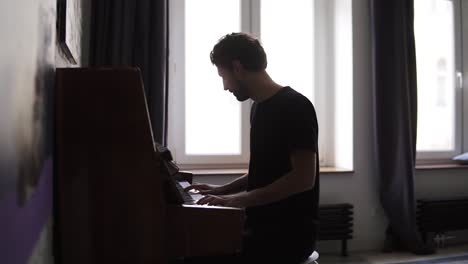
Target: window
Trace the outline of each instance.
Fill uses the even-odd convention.
[[[462,114],[463,110],[462,91],[462,70],[461,35],[460,2],[456,0],[415,0],[415,19],[414,24],[415,30],[418,88],[418,115],[417,156],[418,160],[427,159],[448,159],[462,152],[462,128]]]
[[[209,54],[218,39],[228,33],[241,31],[250,33],[260,38],[268,59],[267,71],[278,84],[291,86],[306,96],[313,102],[317,112],[319,123],[319,146],[322,166],[336,166],[352,168],[352,66],[351,0],[287,0],[282,1],[260,0],[210,0],[198,1],[170,0],[169,61],[169,131],[168,142],[177,162],[182,168],[213,167],[245,167],[249,158],[249,119],[251,102],[238,103],[231,94],[223,90],[222,81],[209,59]]]

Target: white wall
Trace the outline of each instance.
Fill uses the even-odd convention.
[[[42,225],[51,215],[50,209],[52,206],[45,194],[49,189],[44,182],[49,173],[43,171],[46,163],[45,159],[49,158],[50,152],[44,150],[43,146],[49,147],[48,142],[43,136],[44,128],[51,117],[47,115],[47,96],[53,88],[54,53],[56,6],[55,0],[23,1],[0,1],[0,33],[1,37],[0,52],[0,217],[2,221],[0,240],[0,263],[24,263],[29,256],[36,254],[33,263],[50,263],[51,257],[51,237],[48,231],[47,225],[36,227],[34,223]],[[38,184],[32,183],[31,179],[38,179]],[[36,250],[31,250],[36,245]]]
[[[347,202],[354,205],[354,238],[349,245],[349,250],[356,251],[378,249],[382,247],[387,221],[379,201],[378,185],[379,181],[374,165],[373,144],[372,140],[373,134],[371,60],[370,26],[369,21],[370,10],[367,0],[353,0],[354,60],[354,134],[354,173],[332,174],[321,175],[321,188],[320,203],[340,203]],[[450,197],[463,195],[468,196],[468,170],[438,170],[436,171],[417,171],[415,180],[416,186],[416,198]],[[339,252],[339,241],[323,241],[318,244],[320,252]],[[219,184],[232,180],[234,177],[215,177],[205,176],[196,178],[195,181]]]
[[[89,46],[91,16],[91,0],[80,0],[81,15],[82,16],[76,29],[77,31],[81,32],[81,37],[79,40],[79,45],[81,48],[78,55],[77,64],[73,65],[68,61],[64,53],[60,48],[57,42],[55,44],[55,67],[73,67],[88,66]],[[52,248],[52,216],[49,223],[45,226],[31,255],[29,258],[28,264],[49,264],[53,263]]]

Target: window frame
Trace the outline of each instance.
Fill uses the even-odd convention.
[[[460,0],[444,0],[453,2],[454,14],[454,40],[455,48],[454,46],[455,67],[454,74],[455,86],[454,101],[455,105],[454,114],[455,123],[454,134],[454,149],[447,151],[417,151],[416,156],[417,163],[429,163],[432,161],[448,160],[459,154],[464,150],[466,151],[468,148],[463,147],[463,142],[467,140],[468,138],[464,140],[463,135],[463,131],[467,131],[468,127],[464,121],[463,110],[468,110],[468,106],[463,106],[463,95],[466,94],[467,87],[464,87],[466,82],[463,82],[463,64],[467,65],[464,61],[463,57],[464,53],[463,50],[468,50],[468,45],[466,48],[462,46],[462,39],[462,17],[463,13]],[[468,12],[466,12],[467,16]]]
[[[185,149],[185,133],[186,129],[185,122],[186,118],[185,113],[185,33],[185,14],[185,4],[185,0],[174,0],[169,2],[169,51],[168,66],[169,98],[168,117],[169,115],[168,129],[171,135],[168,138],[168,144],[176,161],[182,169],[187,168],[223,168],[225,164],[229,164],[232,168],[239,168],[243,167],[248,163],[249,137],[245,137],[249,130],[249,117],[251,102],[245,102],[241,104],[241,151],[240,155],[187,155]],[[245,7],[246,0],[240,0],[241,8],[241,14]],[[245,24],[243,21],[244,17],[241,16],[241,22],[240,29],[244,30]],[[216,69],[213,65],[213,74],[217,74]],[[221,84],[220,89],[223,89]]]
[[[468,19],[462,19],[464,18],[468,18],[468,3],[463,3],[463,1],[459,1],[461,21],[461,27],[459,31],[461,32],[461,39],[463,45],[461,48],[462,56],[462,63],[463,65],[461,73],[459,76],[461,84],[462,89],[461,90],[462,95],[460,96],[460,100],[462,100],[461,118],[462,126],[462,136],[461,138],[462,142],[461,144],[462,148],[461,152],[468,152],[468,89],[468,81],[465,81],[465,76],[468,76]]]
[[[250,110],[252,101],[242,103],[242,126],[241,130],[242,148],[240,156],[226,155],[185,155],[185,66],[183,62],[185,57],[185,15],[180,15],[185,13],[185,0],[174,0],[169,2],[169,60],[168,64],[169,100],[168,144],[178,165],[183,169],[247,168],[249,159]],[[335,39],[336,22],[335,13],[341,3],[329,0],[313,0],[314,4],[315,21],[314,36],[316,40],[315,50],[316,58],[314,68],[315,79],[314,95],[316,99],[314,103],[320,128],[319,141],[321,167],[334,167],[343,161],[336,161],[336,152],[340,152],[340,146],[335,142],[337,138],[342,136],[353,141],[352,133],[346,132],[347,136],[336,131],[336,95],[333,87],[336,81],[336,61],[335,50],[336,46]],[[250,33],[261,38],[261,0],[240,0],[241,8],[241,31]],[[353,169],[352,149],[345,151],[346,155],[351,155],[349,162],[345,162],[347,169]],[[352,126],[353,114],[350,112],[351,130]],[[350,84],[351,94],[353,89],[351,82]],[[315,87],[324,87],[324,89],[316,89]],[[350,74],[352,80],[352,64]],[[214,75],[217,69],[213,68]],[[337,158],[342,160],[343,156]],[[351,109],[353,104],[351,99]]]

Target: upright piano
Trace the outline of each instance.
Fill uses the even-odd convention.
[[[138,68],[67,68],[57,69],[56,76],[55,111],[55,137],[54,228],[54,254],[58,263],[74,264],[113,263],[166,263],[179,258],[233,253],[240,250],[243,211],[238,208],[204,206],[179,202],[171,198],[177,196],[173,179],[182,175],[169,175],[163,168],[164,160],[153,138],[141,75]],[[191,182],[190,174],[184,174],[186,180]]]

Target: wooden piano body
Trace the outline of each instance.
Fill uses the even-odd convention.
[[[232,253],[240,249],[243,211],[232,208],[168,204],[163,194],[164,189],[160,173],[160,156],[155,148],[142,81],[139,70],[135,68],[65,68],[57,70],[55,102],[55,212],[54,228],[55,254],[58,263],[100,263],[165,263],[179,257]]]

